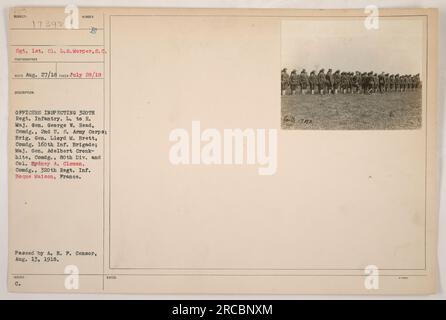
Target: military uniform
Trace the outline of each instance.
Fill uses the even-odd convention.
[[[341,80],[340,70],[337,70],[333,75],[333,85],[334,93],[337,94],[340,86]]]
[[[391,74],[382,72],[378,74],[372,71],[368,72],[342,72],[338,70],[332,74],[332,69],[328,69],[326,74],[322,68],[317,75],[314,69],[309,76],[303,68],[299,75],[294,69],[289,76],[285,67],[281,72],[281,85],[282,95],[287,95],[290,89],[292,95],[297,93],[296,91],[300,86],[302,94],[305,94],[308,86],[313,95],[317,85],[320,94],[329,93],[337,94],[339,89],[344,93],[360,93],[369,94],[373,92],[378,92],[382,93],[389,92],[403,92],[416,90],[422,86],[420,78],[420,74]]]
[[[299,77],[296,71],[297,70],[293,70],[290,75],[290,80],[289,78],[290,83],[291,95],[295,94],[296,92],[296,90],[299,84]]]
[[[368,80],[368,76],[366,72],[363,72],[361,75],[361,81],[362,91],[364,94],[367,93]]]
[[[302,94],[306,94],[306,91],[309,84],[309,81],[308,76],[305,69],[303,69],[300,74],[300,81]]]
[[[326,76],[324,72],[324,69],[322,69],[319,72],[318,77],[318,81],[319,93],[323,95],[326,88]]]
[[[374,79],[374,92],[378,92],[379,86],[379,78],[377,73],[376,73],[373,75]]]
[[[386,73],[384,77],[384,81],[385,89],[386,92],[390,91],[390,78],[388,73]]]
[[[326,75],[326,81],[327,93],[333,92],[334,80],[332,72],[332,69],[329,69]]]
[[[284,68],[281,73],[281,93],[282,95],[286,95],[286,90],[287,90],[289,86],[290,78],[287,72],[287,70],[288,69]]]
[[[340,80],[341,92],[345,94],[347,90],[348,86],[348,81],[346,72],[341,72]]]
[[[315,94],[314,93],[315,88],[318,83],[318,81],[317,77],[315,73],[315,71],[311,71],[310,75],[308,79],[309,80],[309,84],[311,92],[311,94]]]
[[[353,77],[354,74],[352,72],[348,72],[347,75],[347,82],[348,86],[347,88],[349,93],[352,93],[353,91],[354,84]]]
[[[420,75],[418,74],[414,76],[416,77],[416,87],[417,89],[422,87],[422,82],[421,84]]]
[[[378,88],[380,93],[383,93],[385,88],[385,76],[383,71],[378,77],[378,83],[379,87]]]
[[[368,75],[367,76],[367,92],[370,93],[374,91],[375,89],[375,76],[373,75],[373,71],[370,71]]]
[[[389,79],[390,91],[395,91],[395,77],[392,73],[392,75],[390,75]]]
[[[356,93],[358,93],[360,92],[361,84],[361,76],[359,72],[360,71],[356,71],[353,75],[352,77],[353,87],[354,88]]]

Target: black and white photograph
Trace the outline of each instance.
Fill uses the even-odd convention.
[[[0,140],[0,303],[8,299],[15,314],[28,311],[64,317],[67,310],[18,308],[19,300],[147,300],[143,313],[151,319],[285,319],[299,317],[307,303],[311,312],[337,312],[332,302],[328,308],[316,308],[311,300],[335,300],[342,303],[342,315],[348,314],[344,300],[360,300],[361,310],[350,314],[383,316],[382,308],[363,305],[370,300],[440,300],[446,300],[446,169],[446,112],[446,0],[310,1],[160,0],[2,0],[0,20],[1,73]],[[406,309],[414,316],[414,310],[397,305],[398,315]],[[84,308],[76,307],[74,312],[86,314]]]
[[[402,130],[419,129],[422,125],[422,104],[424,41],[423,18],[390,18],[380,17],[376,24],[368,24],[361,18],[306,20],[287,20],[282,22],[281,55],[281,129],[340,130]]]

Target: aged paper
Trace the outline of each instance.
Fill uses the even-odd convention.
[[[373,16],[361,10],[133,9],[68,7],[64,8],[11,8],[9,19],[9,291],[17,292],[194,293],[269,294],[319,293],[328,294],[427,294],[436,292],[437,178],[437,11],[433,9],[386,9]]]

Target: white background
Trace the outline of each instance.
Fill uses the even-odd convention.
[[[27,1],[11,0],[2,0],[0,4],[1,11],[0,20],[0,126],[1,133],[0,138],[0,299],[7,299],[135,299],[208,299],[213,298],[240,299],[320,299],[324,298],[337,299],[351,298],[364,299],[384,298],[389,299],[400,298],[413,299],[417,298],[428,299],[446,299],[446,193],[443,186],[446,182],[446,174],[442,169],[446,163],[445,158],[446,154],[445,145],[446,132],[444,125],[446,114],[444,110],[446,106],[445,100],[446,76],[445,57],[446,23],[446,0],[382,0],[378,1],[348,0],[324,0],[314,1],[302,0],[278,1],[258,0],[254,1],[216,0],[201,1],[195,0],[167,0],[161,1],[139,0],[84,0],[80,1],[32,0]],[[426,296],[387,296],[383,297],[369,296],[272,296],[239,296],[235,295],[227,296],[200,296],[148,295],[62,294],[12,294],[7,292],[8,211],[7,176],[7,130],[8,108],[8,87],[7,26],[8,8],[15,6],[65,6],[69,4],[74,4],[78,6],[119,7],[184,7],[207,8],[290,8],[315,9],[346,8],[364,8],[368,5],[375,5],[379,8],[402,8],[406,7],[429,8],[435,7],[439,9],[439,110],[440,162],[440,193],[441,197],[439,223],[439,246],[438,250],[439,268],[439,291],[436,295]]]

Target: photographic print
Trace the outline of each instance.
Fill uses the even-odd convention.
[[[286,20],[282,22],[282,31],[281,57],[282,61],[281,80],[281,129],[297,129],[356,130],[419,129],[422,124],[422,101],[423,31],[422,19],[394,17],[390,19],[381,18],[376,28],[367,28],[363,19],[357,18],[306,20]]]

